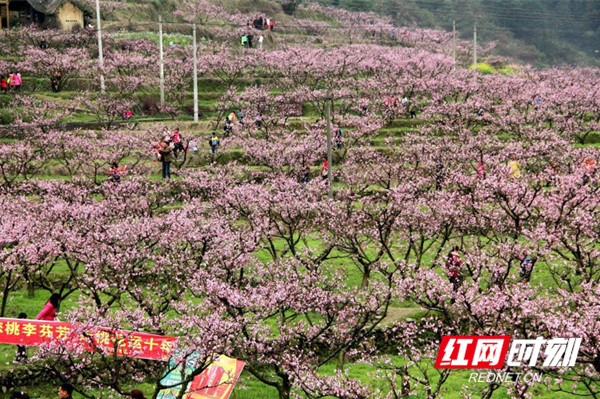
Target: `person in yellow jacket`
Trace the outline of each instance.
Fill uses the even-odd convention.
[[[216,133],[213,133],[213,135],[209,141],[210,148],[211,154],[216,154],[217,152],[218,147],[220,143],[218,136],[217,137]]]
[[[514,178],[520,178],[521,176],[521,166],[519,162],[515,160],[512,160],[508,162],[508,165],[511,169],[511,177]]]

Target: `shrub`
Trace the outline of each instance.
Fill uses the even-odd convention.
[[[8,125],[12,123],[14,119],[9,109],[0,109],[0,125]]]
[[[194,115],[194,108],[193,103],[189,104],[186,104],[184,107],[184,111],[186,115]],[[203,113],[201,109],[199,107],[198,114],[199,114],[199,118],[201,118],[203,117]]]
[[[516,69],[510,66],[506,66],[498,70],[499,73],[503,75],[507,75],[512,74],[516,72]]]
[[[146,97],[142,99],[142,106],[141,106],[143,114],[146,115],[153,116],[159,113],[160,109],[159,103],[158,102],[155,98],[151,97]]]
[[[482,74],[482,75],[486,75],[495,73],[496,71],[492,66],[486,63],[477,63],[477,68],[478,72]],[[470,68],[472,71],[473,67],[472,64]]]

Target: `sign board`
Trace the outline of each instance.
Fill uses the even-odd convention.
[[[189,389],[189,393],[186,399],[228,399],[231,394],[245,363],[242,361],[222,355],[216,360],[202,373],[195,377]]]
[[[222,355],[214,361],[200,374],[195,377],[186,389],[186,394],[185,399],[228,399],[233,391],[235,385],[243,368],[245,362]],[[182,383],[195,369],[198,365],[199,357],[199,353],[193,353],[185,359],[185,365],[181,360],[178,364],[174,359],[178,357],[176,352],[174,356],[169,362],[167,373],[161,380],[161,385],[168,387],[159,392],[157,399],[176,399],[182,388]]]

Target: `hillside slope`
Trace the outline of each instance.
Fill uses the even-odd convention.
[[[477,23],[479,39],[487,41],[496,41],[498,45],[496,50],[499,55],[515,57],[537,66],[548,66],[568,64],[587,65],[599,65],[600,56],[598,42],[600,38],[600,0],[377,0],[373,1],[361,0],[319,0],[321,4],[331,5],[355,11],[375,11],[393,17],[396,22],[403,25],[415,24],[422,27],[452,30],[453,20],[461,37],[466,38],[472,37],[473,26]]]
[[[435,29],[450,32],[454,21],[458,37],[471,42],[476,24],[479,44],[494,42],[493,49],[489,54],[517,60],[521,63],[541,67],[561,65],[600,66],[600,55],[597,43],[600,38],[600,0],[486,0],[331,0],[319,0],[319,4],[358,12],[371,11],[393,19],[394,25]],[[301,0],[234,0],[210,1],[230,12],[251,15],[255,13],[269,16],[283,25],[293,26],[299,23],[298,16],[304,25],[307,21],[324,22],[340,29],[340,24],[316,13],[312,15],[301,7],[314,3]],[[157,20],[160,13],[165,20],[171,22],[164,30],[174,32],[184,30],[173,23],[182,20],[173,14],[177,9],[185,13],[184,0],[153,0],[142,3],[128,0],[125,9],[116,11],[108,18],[119,24],[127,23],[134,27],[138,25],[144,28],[144,23]]]

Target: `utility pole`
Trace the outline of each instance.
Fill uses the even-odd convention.
[[[160,105],[161,109],[164,108],[164,76],[163,53],[163,39],[162,20],[162,16],[159,16],[159,43],[160,65]]]
[[[332,145],[331,122],[331,104],[332,100],[330,91],[328,94],[326,101],[327,134],[327,161],[328,167],[327,172],[329,188],[329,197],[333,199],[333,190],[332,185],[333,181],[332,174],[333,176],[332,159]]]
[[[453,21],[453,62],[453,72],[456,68],[456,32],[455,21]]]
[[[96,0],[95,3],[96,7],[97,27],[98,49],[98,54],[100,74],[100,89],[102,94],[106,93],[105,92],[105,86],[103,70],[103,50],[102,46],[101,23],[101,18],[99,0]]]
[[[476,24],[474,24],[474,34],[473,38],[474,42],[473,46],[474,65],[473,63],[474,77],[475,81],[477,78],[477,33]]]
[[[194,104],[194,122],[198,123],[198,92],[197,69],[197,32],[196,25],[194,22],[193,27],[193,82]]]

